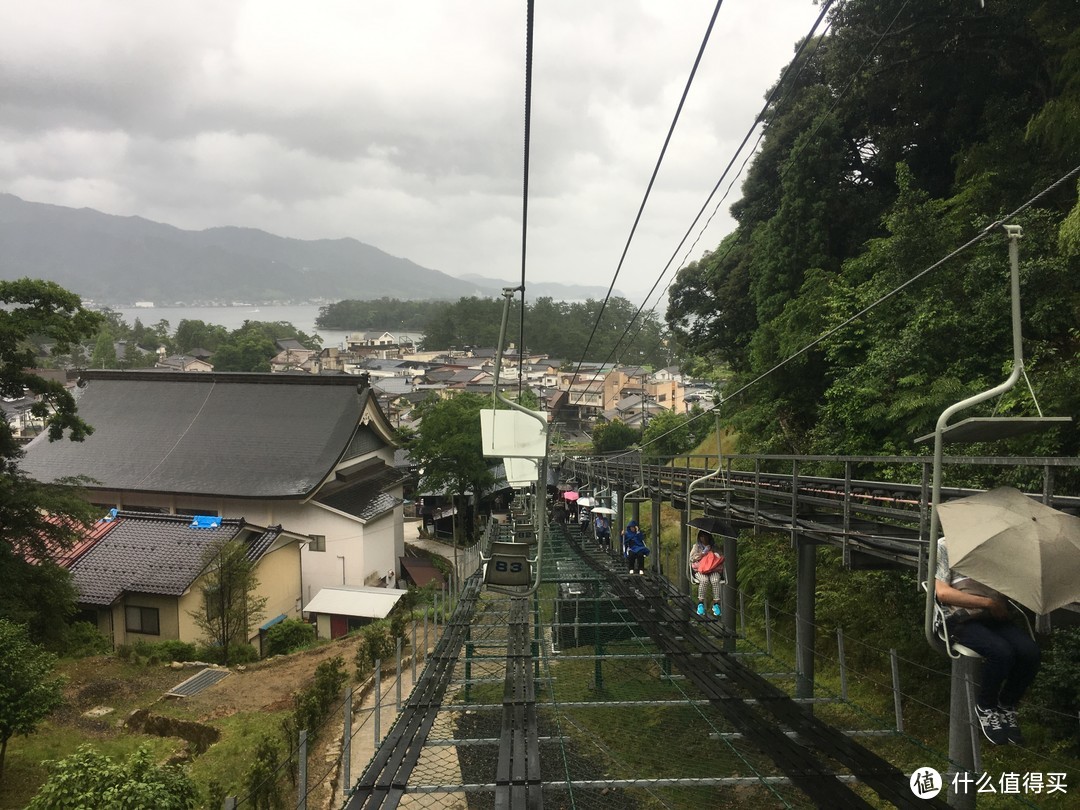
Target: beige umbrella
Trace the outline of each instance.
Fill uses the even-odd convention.
[[[949,561],[953,569],[1002,593],[1040,615],[1070,603],[1080,601],[1080,519],[1043,505],[1010,486],[938,505],[938,513],[948,545]]]

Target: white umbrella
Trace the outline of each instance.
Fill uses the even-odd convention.
[[[608,507],[600,506],[598,507],[593,507],[590,511],[594,514],[609,515],[613,515],[616,513],[614,509]]]
[[[586,507],[591,507],[595,504],[595,500],[591,498],[587,497],[580,497],[577,502],[579,506]]]
[[[1080,519],[1043,505],[1011,487],[1003,487],[976,495],[939,504],[938,513],[948,545],[950,566],[959,572],[1002,593],[1039,614],[1044,614],[1070,603],[1080,601]]]

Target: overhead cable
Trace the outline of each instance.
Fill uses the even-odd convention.
[[[694,62],[649,181],[610,284],[597,314],[593,326],[574,373],[575,375],[579,372],[593,340],[611,295],[653,187],[683,108],[701,61],[723,1],[718,0],[707,27]]]

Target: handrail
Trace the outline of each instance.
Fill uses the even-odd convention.
[[[638,455],[638,465],[639,469],[638,482],[638,486],[623,495],[622,500],[624,505],[630,497],[645,491],[644,475],[643,454],[639,448]]]

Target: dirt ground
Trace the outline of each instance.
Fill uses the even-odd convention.
[[[351,677],[355,671],[355,655],[360,637],[356,636],[337,640],[307,651],[276,657],[248,665],[239,671],[234,667],[231,674],[212,686],[193,696],[181,699],[185,710],[191,719],[204,722],[238,713],[285,710],[292,706],[292,694],[310,684],[318,664],[340,654],[345,660],[345,670]],[[177,684],[200,670],[187,669],[176,673]]]

